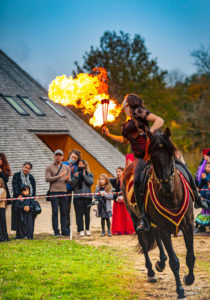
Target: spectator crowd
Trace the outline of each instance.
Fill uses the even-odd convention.
[[[101,173],[95,192],[100,194],[94,198],[91,194],[91,187],[94,183],[94,179],[89,167],[88,162],[82,159],[80,151],[75,149],[71,151],[68,156],[68,160],[64,161],[64,154],[62,150],[58,149],[54,152],[53,162],[45,168],[45,180],[49,185],[49,189],[46,195],[46,200],[50,202],[52,213],[52,228],[55,236],[70,236],[70,216],[71,206],[73,206],[75,211],[77,231],[80,237],[91,236],[90,225],[90,212],[93,200],[97,202],[96,216],[101,218],[101,237],[107,234],[110,238],[114,234],[130,234],[135,232],[130,216],[125,207],[124,201],[122,196],[118,198],[113,194],[106,195],[107,192],[121,192],[121,187],[119,169],[122,175],[123,167],[117,167],[116,172],[117,178],[110,178],[105,174]],[[0,242],[10,240],[7,232],[6,211],[7,206],[11,204],[11,230],[16,232],[15,239],[33,239],[35,222],[37,215],[41,213],[41,208],[39,203],[36,198],[36,181],[34,177],[31,173],[33,167],[30,162],[24,162],[20,171],[12,175],[8,161],[4,153],[0,153]],[[120,207],[123,206],[127,213],[123,212],[120,219],[121,224],[116,231],[116,225],[111,228],[111,217],[114,222],[115,215],[119,220],[119,214],[122,209],[114,208],[112,217],[112,200],[120,203]],[[14,200],[9,200],[11,197],[7,184],[10,176],[12,179],[12,197],[18,199]],[[71,203],[72,198],[70,194],[74,191],[73,203]],[[105,231],[105,223],[107,227],[107,231]],[[129,226],[125,225],[129,222]],[[8,199],[6,201],[1,199]],[[60,220],[58,217],[60,213]]]
[[[51,204],[52,216],[52,228],[55,236],[70,236],[71,225],[70,213],[73,206],[75,211],[77,231],[80,237],[91,236],[90,223],[90,212],[92,204],[97,204],[96,214],[101,220],[101,237],[107,236],[110,237],[114,234],[133,234],[135,232],[131,218],[126,208],[124,200],[121,191],[122,184],[121,179],[124,168],[121,166],[116,167],[116,178],[110,178],[105,174],[101,174],[98,178],[94,178],[87,161],[82,159],[80,151],[75,149],[69,152],[68,161],[64,161],[64,154],[62,150],[58,149],[54,152],[53,162],[45,168],[45,179],[49,186],[46,199]],[[0,152],[0,242],[9,241],[9,237],[7,231],[6,212],[7,206],[11,205],[11,230],[16,232],[15,239],[33,239],[35,222],[37,215],[41,213],[40,203],[33,198],[27,198],[36,196],[36,181],[34,177],[31,173],[33,167],[30,162],[24,162],[20,171],[12,175],[10,167],[5,154]],[[206,231],[206,227],[210,225],[210,151],[204,155],[198,168],[195,179],[197,187],[201,190],[201,194],[205,199],[208,205],[208,209],[203,209],[198,215],[195,220],[195,232],[202,232]],[[19,199],[10,201],[11,195],[8,186],[8,179],[12,177],[12,196]],[[97,179],[97,184],[94,199],[91,194],[91,187],[94,183]],[[133,157],[130,153],[126,159],[126,166],[133,161]],[[74,191],[73,204],[71,195]],[[57,219],[60,212],[60,220]],[[7,201],[1,200],[7,198]]]

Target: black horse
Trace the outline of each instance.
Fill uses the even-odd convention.
[[[188,275],[184,277],[184,282],[187,286],[193,284],[195,278],[193,272],[195,260],[193,244],[193,223],[194,219],[193,210],[193,203],[191,193],[189,193],[188,184],[181,174],[177,169],[175,165],[175,154],[177,149],[172,143],[170,139],[171,133],[168,127],[165,132],[152,134],[148,130],[148,136],[150,140],[148,151],[150,158],[152,170],[148,186],[150,185],[153,192],[148,192],[147,205],[147,213],[152,223],[156,224],[156,230],[146,233],[138,233],[138,239],[145,257],[146,263],[148,270],[148,275],[154,273],[147,251],[153,249],[155,238],[160,251],[160,261],[156,263],[156,269],[161,272],[164,268],[166,259],[162,245],[162,241],[168,254],[170,267],[175,276],[178,299],[185,299],[184,290],[180,280],[179,271],[179,261],[174,251],[171,239],[171,234],[177,235],[177,230],[180,229],[184,236],[185,243],[187,250],[186,261],[189,271]],[[127,206],[130,212],[135,226],[139,215],[137,207],[134,208],[128,190],[129,178],[125,171],[124,183],[126,186],[125,195],[127,196],[126,201]],[[167,215],[178,216],[182,217],[174,224]],[[157,199],[159,204],[156,205],[154,198]],[[159,210],[159,205],[163,210]]]
[[[147,277],[149,282],[153,283],[157,282],[157,278],[153,269],[151,261],[149,257],[148,252],[158,246],[159,250],[159,254],[160,260],[156,262],[155,267],[158,272],[162,272],[165,268],[165,263],[167,259],[162,243],[159,237],[156,229],[155,228],[149,232],[138,232],[138,239],[140,247],[140,253],[143,253],[145,257],[145,265],[147,269]],[[126,206],[132,219],[135,228],[136,228],[139,220],[140,214],[137,204],[135,200],[133,185],[133,162],[124,170],[123,175],[123,188],[122,188],[124,196]]]

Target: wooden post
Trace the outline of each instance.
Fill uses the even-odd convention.
[[[70,240],[72,240],[72,237],[73,233],[72,235],[73,229],[73,205],[74,193],[72,190],[71,198],[70,213]]]

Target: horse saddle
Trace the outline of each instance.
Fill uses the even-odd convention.
[[[151,164],[147,164],[143,171],[141,172],[140,177],[140,190],[143,195],[145,194],[147,183],[149,178],[152,171],[152,169]]]
[[[175,166],[183,175],[188,182],[190,182],[189,176],[188,175],[186,171],[183,166],[182,167],[179,163],[178,165],[175,161]]]
[[[145,194],[147,183],[150,175],[152,171],[152,167],[151,164],[148,163],[140,175],[140,190],[143,195]],[[189,176],[184,168],[184,167],[179,164],[175,162],[175,166],[183,175],[188,182],[190,182]]]

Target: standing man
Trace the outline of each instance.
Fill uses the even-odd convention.
[[[67,194],[67,190],[66,183],[70,181],[70,171],[68,166],[62,164],[63,158],[63,151],[59,149],[54,152],[54,163],[46,167],[45,173],[45,177],[46,181],[50,183],[50,195],[55,195],[51,198],[52,216],[52,225],[54,232],[54,236],[60,236],[60,232],[58,226],[58,207],[60,207],[60,215],[61,231],[61,235],[68,236],[69,234],[66,223],[67,219],[67,215],[68,197],[64,194]],[[59,197],[56,195],[62,195],[64,196]]]
[[[75,173],[77,172],[78,168],[78,164],[81,158],[81,153],[79,150],[73,149],[75,150],[70,151],[68,156],[68,160],[62,163],[64,164],[68,166],[69,166],[70,172],[71,180],[74,180],[75,178]],[[70,218],[71,200],[71,196],[68,197],[67,215],[67,230],[69,234],[70,232]],[[68,194],[71,194],[73,190],[73,188],[71,184],[69,183],[67,183],[67,190]]]

